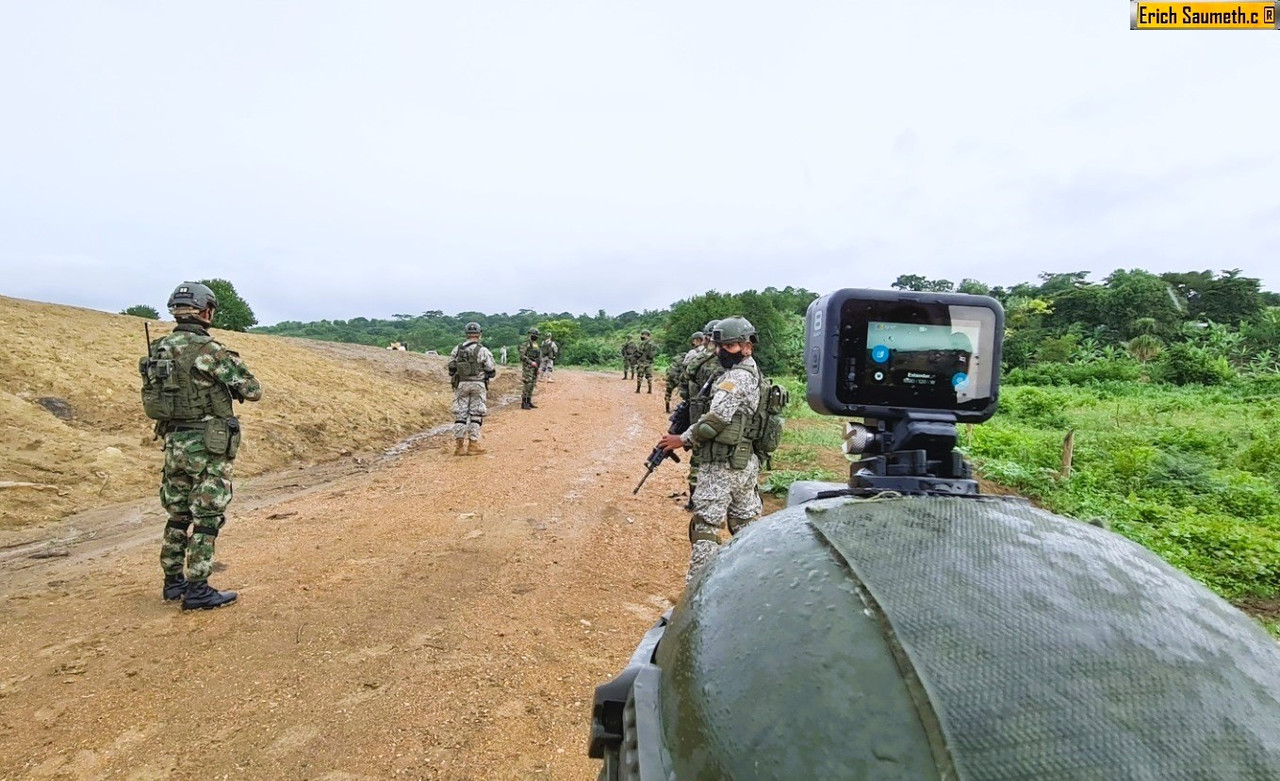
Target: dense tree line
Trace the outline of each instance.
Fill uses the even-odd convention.
[[[1275,374],[1280,371],[1280,295],[1262,290],[1259,279],[1245,276],[1238,270],[1155,274],[1139,269],[1115,271],[1095,283],[1088,272],[1044,273],[1035,281],[1000,288],[971,278],[957,282],[914,275],[901,275],[892,286],[897,289],[991,295],[1006,307],[1005,369],[1011,382],[1067,384],[1096,380],[1145,378],[1176,383],[1218,384],[1237,374]],[[748,317],[761,335],[758,357],[767,373],[801,374],[804,313],[817,294],[791,286],[733,293],[710,291],[674,303],[670,308],[610,315],[601,310],[594,315],[520,310],[514,314],[465,312],[449,315],[437,310],[382,319],[359,318],[305,323],[289,321],[253,330],[266,333],[383,346],[400,341],[412,350],[445,352],[457,344],[467,321],[482,323],[490,347],[516,346],[533,325],[554,334],[562,349],[562,362],[583,365],[616,365],[623,340],[649,328],[665,356],[672,357],[687,351],[689,337],[709,320],[736,314]]]
[[[1280,371],[1280,295],[1261,290],[1260,279],[1244,276],[1238,268],[1215,274],[1209,271],[1156,274],[1139,269],[1120,269],[1098,282],[1089,281],[1090,272],[1042,273],[1038,283],[1023,283],[1007,288],[990,286],[970,278],[957,284],[945,279],[932,280],[916,275],[901,275],[892,287],[908,290],[984,294],[999,299],[1006,309],[1005,367],[1011,380],[1067,384],[1090,380],[1150,378],[1180,384],[1194,383],[1217,384],[1236,374],[1274,374]]]

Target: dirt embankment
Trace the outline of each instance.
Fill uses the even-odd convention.
[[[96,507],[155,493],[161,458],[159,443],[152,440],[151,425],[141,411],[137,362],[145,350],[142,319],[85,309],[0,297],[0,544],[8,532]],[[214,330],[215,337],[239,352],[266,388],[263,403],[236,405],[251,444],[237,461],[237,475],[247,477],[293,464],[331,461],[344,452],[370,451],[448,419],[449,390],[444,358],[375,348]],[[518,378],[509,372],[494,385],[497,393],[510,392]],[[153,338],[172,330],[173,323],[149,321]]]

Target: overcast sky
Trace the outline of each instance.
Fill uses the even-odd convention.
[[[69,2],[12,0],[0,9],[0,294],[116,311],[137,302],[161,307],[177,281],[213,276],[231,279],[263,323],[445,310],[587,312],[658,308],[707,289],[885,287],[903,272],[1010,285],[1042,272],[1143,267],[1154,271],[1240,268],[1280,291],[1280,32],[1132,32],[1124,0],[1079,0],[1070,3],[668,2]]]

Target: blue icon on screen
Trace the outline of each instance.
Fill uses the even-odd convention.
[[[883,345],[876,345],[871,352],[871,356],[874,361],[878,363],[884,363],[888,361],[890,355],[890,351],[888,347]]]
[[[953,375],[952,380],[953,387],[957,389],[965,387],[968,383],[969,379],[967,373],[960,372]]]

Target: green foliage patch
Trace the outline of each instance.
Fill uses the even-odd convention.
[[[962,446],[984,476],[1023,493],[1052,511],[1080,518],[1103,517],[1118,532],[1144,545],[1226,598],[1273,597],[1280,593],[1280,494],[1275,481],[1280,462],[1280,428],[1269,405],[1256,403],[1252,382],[1236,382],[1221,387],[1185,386],[1132,382],[1093,387],[1042,387],[1007,385],[1002,389],[1001,411],[987,424],[961,430]],[[1074,457],[1070,476],[1062,476],[1062,448],[1067,429],[1074,429]]]

